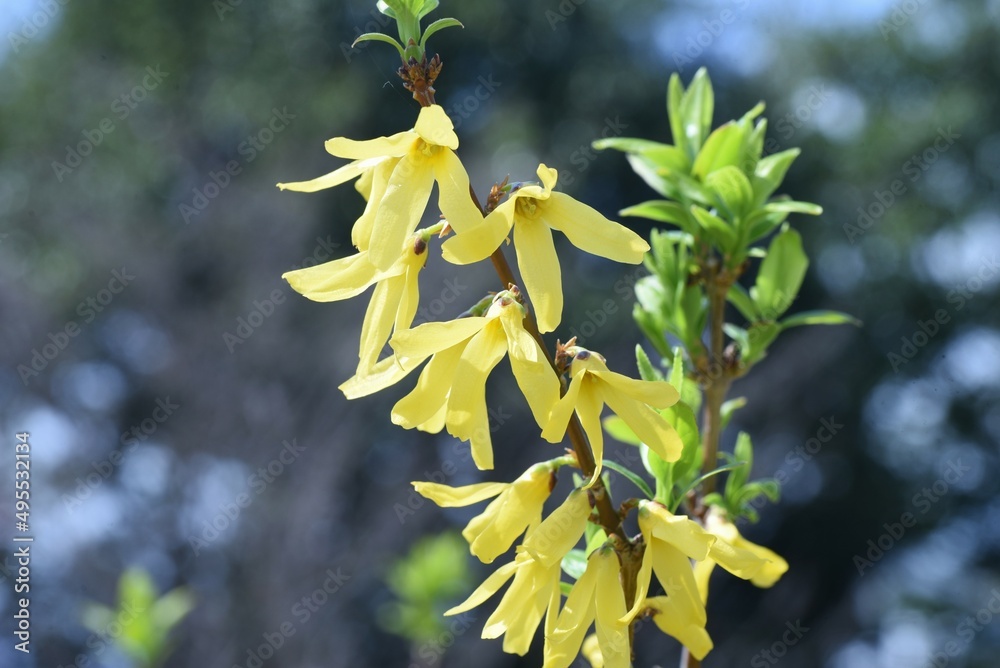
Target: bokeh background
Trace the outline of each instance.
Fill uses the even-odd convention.
[[[399,593],[386,583],[393,564],[424,536],[460,528],[471,514],[416,503],[408,481],[440,477],[459,485],[484,479],[452,438],[401,431],[387,420],[391,405],[412,383],[349,404],[335,388],[351,374],[366,299],[325,306],[297,297],[279,278],[284,270],[351,253],[349,228],[364,204],[350,186],[313,195],[278,192],[275,182],[312,178],[341,164],[322,150],[331,136],[366,138],[411,127],[417,109],[395,76],[395,55],[386,45],[348,47],[359,31],[380,28],[370,0],[173,0],[5,0],[0,23],[0,421],[6,444],[26,429],[34,442],[33,654],[14,653],[9,628],[0,647],[2,666],[132,665],[80,623],[87,601],[113,605],[118,578],[131,565],[148,570],[160,591],[186,585],[199,603],[174,634],[175,650],[165,666],[538,666],[540,644],[523,660],[477,638],[491,603],[439,638],[448,648],[411,642],[385,629]],[[865,327],[805,328],[788,333],[734,393],[750,399],[726,438],[745,428],[757,443],[756,477],[784,473],[783,500],[746,533],[787,556],[792,571],[770,591],[721,577],[714,587],[709,629],[718,646],[705,665],[816,667],[996,666],[1000,628],[988,606],[1000,602],[997,448],[1000,440],[998,294],[1000,143],[1000,2],[993,0],[647,2],[640,0],[527,0],[445,2],[434,17],[455,15],[467,26],[433,39],[446,64],[437,98],[458,124],[462,156],[480,193],[505,175],[530,180],[540,160],[561,170],[561,187],[607,214],[653,196],[618,154],[590,152],[593,138],[616,135],[670,139],[664,100],[668,76],[708,66],[716,88],[718,124],[766,100],[772,150],[803,147],[783,191],[826,208],[821,219],[795,218],[813,262],[796,310],[838,308],[862,318]],[[576,330],[618,370],[633,370],[632,269],[597,260],[563,246],[563,267],[571,295],[562,331]],[[541,441],[515,386],[499,372],[488,388],[499,466],[487,479],[507,480],[555,449]],[[485,268],[454,268],[435,258],[422,276],[423,320],[455,316],[496,284]],[[659,633],[643,633],[638,666],[676,666],[679,646]],[[459,585],[452,604],[489,569],[441,557]],[[11,543],[3,539],[0,612],[13,615]],[[258,665],[250,655],[283,624],[295,632]],[[2,491],[0,526],[13,527],[12,491]],[[313,610],[300,604],[325,584],[337,590]],[[12,490],[13,446],[2,456],[3,490]],[[886,538],[906,512],[917,524]],[[599,324],[601,305],[611,299],[617,312]]]

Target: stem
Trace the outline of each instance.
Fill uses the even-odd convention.
[[[721,408],[728,392],[731,380],[727,366],[724,360],[724,331],[726,298],[731,280],[724,269],[720,270],[718,264],[711,263],[706,283],[709,299],[710,319],[710,338],[711,344],[708,363],[704,376],[705,403],[703,413],[703,428],[704,432],[703,449],[704,453],[703,473],[707,473],[715,469],[717,465],[721,427]],[[703,490],[706,494],[715,491],[717,477],[713,476],[705,481]]]
[[[686,646],[682,647],[681,668],[701,668],[701,662],[691,654]]]

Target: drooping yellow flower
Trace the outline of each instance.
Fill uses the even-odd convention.
[[[490,469],[494,466],[488,413],[485,398],[485,383],[492,369],[509,353],[513,374],[538,424],[543,425],[559,396],[559,384],[540,346],[524,328],[525,310],[510,291],[498,293],[485,317],[470,317],[448,322],[427,323],[396,334],[390,342],[402,365],[413,367],[429,357],[430,361],[421,373],[416,388],[396,404],[392,412],[393,422],[406,428],[436,433],[447,427],[448,433],[463,441],[470,441],[474,461],[480,469]]]
[[[702,600],[707,602],[709,581],[716,564],[732,563],[732,559],[727,559],[724,553],[721,561],[717,561],[715,557],[724,546],[731,546],[748,564],[754,561],[763,562],[758,570],[748,578],[753,585],[762,588],[770,588],[786,573],[789,567],[787,561],[770,549],[750,542],[741,535],[736,527],[721,511],[713,506],[706,518],[706,530],[721,539],[716,543],[721,547],[716,549],[716,555],[710,552],[709,558],[695,565],[695,577]]]
[[[457,264],[468,264],[480,261],[495,251],[514,227],[514,242],[520,272],[534,308],[539,330],[543,333],[553,331],[560,324],[563,305],[563,298],[560,266],[552,235],[552,229],[560,231],[578,248],[591,254],[628,264],[639,264],[650,247],[643,239],[627,228],[606,218],[595,210],[562,193],[552,192],[557,180],[557,171],[542,165],[536,170],[542,185],[526,185],[512,192],[508,200],[499,206],[480,223],[467,229],[455,228],[458,234],[443,244],[443,258]]]
[[[463,603],[447,611],[444,615],[457,615],[477,607],[493,595],[513,576],[513,581],[494,612],[485,623],[482,638],[493,639],[505,634],[503,648],[506,652],[522,655],[526,653],[543,616],[546,615],[545,636],[551,636],[559,613],[561,569],[561,560],[582,538],[591,509],[590,498],[585,490],[575,489],[555,511],[529,533],[515,560],[501,567],[487,578]]]
[[[543,506],[549,495],[554,482],[554,469],[550,463],[542,463],[530,468],[512,483],[484,483],[455,488],[445,485],[426,482],[413,482],[416,491],[442,507],[463,507],[491,498],[496,497],[481,514],[472,519],[461,533],[469,544],[471,553],[485,563],[492,563],[497,557],[506,552],[521,534],[540,524]]]
[[[681,456],[682,442],[673,427],[651,407],[664,408],[671,406],[680,398],[675,388],[666,382],[635,380],[609,370],[603,357],[579,347],[570,347],[567,352],[575,356],[570,367],[571,382],[566,393],[555,406],[542,433],[542,438],[557,444],[563,438],[572,415],[575,410],[590,441],[597,465],[591,483],[600,475],[603,455],[603,433],[600,419],[603,407],[606,403],[634,432],[650,449],[666,461],[675,461]]]
[[[606,544],[593,552],[588,559],[586,571],[574,585],[559,616],[552,633],[548,634],[545,648],[543,668],[568,668],[580,653],[583,640],[593,621],[594,625],[602,663],[607,668],[631,668],[631,652],[627,621],[622,620],[626,613],[626,603],[621,581],[621,571],[619,559],[611,545]]]
[[[397,260],[386,270],[380,270],[370,262],[370,251],[362,251],[354,255],[315,266],[285,273],[283,277],[293,289],[309,299],[319,302],[339,301],[356,296],[372,286],[376,286],[364,319],[360,341],[358,375],[366,376],[374,372],[380,354],[393,331],[402,331],[410,327],[417,311],[419,298],[418,275],[427,260],[427,244],[419,234],[407,239],[397,251]]]
[[[363,175],[372,182],[363,182],[358,189],[368,198],[368,209],[355,226],[352,236],[356,246],[371,253],[370,260],[379,270],[387,270],[395,262],[396,252],[403,240],[415,230],[426,208],[435,181],[439,185],[439,209],[456,231],[466,230],[483,219],[471,198],[468,175],[455,153],[459,142],[452,123],[439,105],[422,108],[413,130],[364,142],[335,137],[326,143],[326,150],[333,155],[354,161],[329,174],[309,182],[278,184],[281,189],[311,192],[335,186]]]

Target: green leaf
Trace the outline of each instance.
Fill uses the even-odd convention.
[[[683,395],[684,387],[686,379],[685,375],[683,357],[683,349],[678,347],[673,350],[673,362],[670,373],[669,383],[677,390],[679,394]]]
[[[696,153],[689,145],[684,130],[684,122],[682,108],[684,93],[684,88],[681,82],[679,74],[675,73],[670,77],[667,100],[668,114],[674,144],[693,160]]]
[[[692,168],[692,173],[695,177],[703,179],[714,171],[727,166],[738,166],[745,140],[744,130],[737,123],[730,121],[711,133],[699,153]]]
[[[649,381],[658,381],[663,380],[663,375],[652,363],[648,356],[640,344],[637,344],[636,349],[637,366],[642,380]]]
[[[614,439],[627,444],[637,446],[642,444],[641,440],[637,437],[629,426],[619,417],[614,415],[606,418],[602,421],[603,428]]]
[[[701,445],[697,422],[694,412],[688,404],[683,402],[679,402],[661,412],[663,416],[674,428],[683,444],[681,456],[674,464],[672,473],[674,480],[679,482],[685,480],[691,472],[698,470],[702,464],[701,457]]]
[[[672,487],[672,464],[664,460],[643,444],[640,448],[640,454],[644,467],[656,482],[656,491],[654,498],[661,502],[665,502]]]
[[[559,583],[560,590],[563,595],[568,597],[572,591],[574,584],[563,581]]]
[[[435,21],[427,26],[421,39],[420,45],[422,49],[425,49],[428,39],[434,34],[443,29],[451,27],[459,27],[464,29],[464,25],[456,19],[452,18],[444,18]]]
[[[734,283],[727,294],[727,298],[748,321],[755,321],[759,319],[759,315],[756,305],[744,287],[738,283]]]
[[[719,201],[728,212],[735,223],[737,218],[741,218],[752,204],[753,200],[753,192],[749,180],[737,166],[727,166],[710,173],[705,180],[705,185],[715,193]]]
[[[689,233],[693,233],[696,225],[690,214],[679,203],[663,200],[655,200],[638,204],[619,211],[621,216],[641,217],[660,222],[674,224]]]
[[[752,182],[757,206],[762,205],[777,189],[784,179],[787,172],[791,165],[801,152],[797,147],[782,152],[768,156],[760,160],[757,164]]]
[[[768,348],[773,342],[781,331],[781,327],[777,324],[772,322],[757,322],[748,329],[749,350],[744,356],[744,364],[751,365],[764,357]]]
[[[836,311],[822,310],[816,310],[799,313],[782,320],[779,324],[783,330],[798,326],[811,325],[838,325],[847,324],[860,327],[864,323],[850,315]]]
[[[643,479],[635,473],[613,460],[605,459],[603,463],[604,467],[612,470],[618,473],[630,481],[644,493],[648,499],[654,499],[654,493]]]
[[[395,47],[401,57],[404,57],[404,49],[397,40],[388,35],[380,33],[366,33],[359,36],[355,41],[352,46],[356,46],[358,43],[368,41],[378,41],[390,44]]]
[[[660,355],[669,356],[670,352],[670,347],[664,336],[664,329],[659,321],[657,314],[652,313],[647,310],[640,304],[636,303],[633,307],[633,318],[637,325],[649,341],[654,347]]]
[[[734,490],[740,491],[748,480],[753,464],[753,443],[748,433],[740,431],[734,449],[734,455],[736,459],[743,462],[743,466],[732,471],[727,482],[727,490],[731,482]]]
[[[798,233],[786,226],[784,230],[774,238],[769,248],[767,257],[763,260],[751,295],[764,319],[769,321],[776,320],[790,307],[798,293],[810,261],[803,250],[801,237]]]
[[[727,254],[735,249],[738,239],[735,230],[723,220],[700,206],[692,205],[691,211],[697,221],[714,245]]]
[[[736,411],[744,407],[747,403],[747,399],[744,397],[740,397],[725,402],[721,408],[721,426],[724,431],[727,428],[732,418]]]
[[[688,151],[692,158],[701,148],[711,129],[712,119],[714,111],[714,93],[706,68],[700,68],[695,75],[681,102],[681,116],[683,120],[683,132],[688,144]]]
[[[606,532],[599,526],[591,522],[587,522],[588,530],[586,533],[586,545],[585,552],[588,557],[592,552],[606,543],[608,538]]]
[[[743,465],[742,461],[720,467],[701,476],[695,480],[682,491],[674,505],[671,508],[671,512],[675,513],[680,504],[690,491],[696,488],[706,480],[712,477],[720,474],[724,472],[731,471]],[[705,500],[709,498],[706,495]]]
[[[749,336],[747,330],[727,322],[724,326],[724,332],[739,345],[741,356],[745,358],[750,352],[750,345]]]
[[[818,216],[822,214],[823,210],[821,206],[811,203],[788,200],[777,200],[767,204],[763,209],[766,213],[798,213],[807,215]]]
[[[585,551],[580,549],[572,549],[566,554],[561,563],[562,570],[570,577],[577,581],[584,574],[587,564],[587,557]]]

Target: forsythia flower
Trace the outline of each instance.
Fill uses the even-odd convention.
[[[603,453],[603,433],[600,418],[604,404],[608,405],[650,449],[666,461],[675,461],[681,456],[682,444],[675,430],[662,416],[650,407],[663,408],[671,406],[680,398],[675,388],[666,382],[635,380],[609,370],[603,357],[581,348],[571,347],[568,352],[575,355],[570,368],[571,381],[568,390],[552,411],[541,437],[553,443],[562,441],[574,408],[591,443],[597,465],[591,483],[601,474]]]
[[[455,488],[440,484],[425,482],[413,482],[414,487],[418,493],[442,507],[464,507],[496,496],[481,514],[472,519],[461,534],[469,542],[471,552],[485,563],[491,563],[500,555],[507,551],[513,543],[526,529],[530,531],[541,522],[542,508],[551,491],[554,481],[554,469],[549,463],[543,463],[530,468],[512,483],[484,483]]]
[[[690,560],[700,561],[706,559],[716,538],[708,533],[699,525],[685,516],[676,516],[657,503],[641,501],[639,505],[639,526],[645,541],[645,550],[641,567],[637,579],[635,604],[624,619],[630,620],[644,608],[669,606],[669,618],[656,621],[665,632],[679,640],[699,659],[703,658],[714,645],[704,628],[707,621],[706,611],[697,589]],[[646,599],[653,571],[667,593],[668,602]]]
[[[422,108],[413,130],[368,141],[355,141],[337,137],[326,142],[326,150],[333,155],[355,161],[329,174],[309,182],[278,184],[281,189],[311,192],[335,186],[363,175],[372,181],[359,184],[359,191],[368,197],[369,206],[352,233],[355,245],[362,250],[369,250],[371,262],[380,270],[387,270],[395,262],[397,250],[418,225],[426,207],[435,180],[439,189],[439,207],[455,231],[463,231],[483,220],[471,198],[468,175],[455,153],[459,142],[452,123],[439,105]]]
[[[421,373],[416,388],[396,404],[392,412],[392,422],[408,429],[415,428],[435,434],[446,426],[449,433],[463,441],[470,441],[474,461],[481,470],[494,467],[488,415],[485,399],[485,383],[492,369],[509,353],[513,374],[538,424],[543,424],[559,397],[559,383],[539,345],[523,327],[525,311],[509,291],[498,293],[485,317],[470,317],[447,322],[428,323],[396,334],[390,342],[402,364],[411,368],[431,356],[430,361]]]
[[[444,259],[457,264],[469,264],[486,258],[498,248],[513,228],[515,249],[525,288],[531,298],[540,332],[552,332],[561,322],[563,299],[560,266],[552,235],[552,229],[562,231],[575,246],[586,252],[623,263],[639,264],[650,247],[643,239],[627,228],[607,219],[595,210],[562,193],[552,192],[557,180],[557,171],[541,164],[536,172],[543,185],[527,185],[512,192],[508,200],[499,206],[476,226],[465,229],[453,226],[459,234],[443,244],[442,250]]]
[[[764,562],[761,568],[749,578],[750,582],[759,588],[771,588],[788,570],[788,563],[776,553],[765,547],[753,543],[743,538],[734,524],[728,520],[721,511],[714,507],[709,511],[705,522],[707,531],[718,537],[720,543],[731,546],[739,552],[751,555]],[[710,553],[709,558],[696,564],[694,570],[695,577],[702,600],[707,602],[709,580],[717,562]]]
[[[585,490],[575,489],[560,506],[539,525],[529,533],[515,560],[501,567],[491,575],[461,604],[447,611],[444,615],[456,615],[477,607],[494,594],[513,576],[513,582],[496,609],[486,622],[481,636],[485,639],[494,639],[505,633],[503,648],[506,652],[522,655],[526,653],[543,615],[546,615],[545,636],[549,636],[554,629],[561,599],[561,561],[583,536],[591,509],[590,498]]]
[[[418,275],[427,260],[427,244],[419,234],[407,239],[398,254],[397,259],[387,270],[380,270],[371,263],[369,251],[362,251],[354,255],[315,266],[286,273],[282,276],[297,292],[314,301],[329,302],[352,298],[376,284],[362,327],[357,375],[366,376],[374,372],[380,354],[393,331],[399,332],[409,328],[417,312],[419,298]]]
[[[574,585],[559,616],[552,633],[547,634],[543,668],[568,668],[580,652],[581,646],[591,622],[595,622],[596,635],[603,666],[607,668],[631,668],[631,651],[627,621],[622,620],[626,613],[626,603],[621,581],[621,572],[619,558],[610,544],[605,544],[590,555],[585,572]]]

